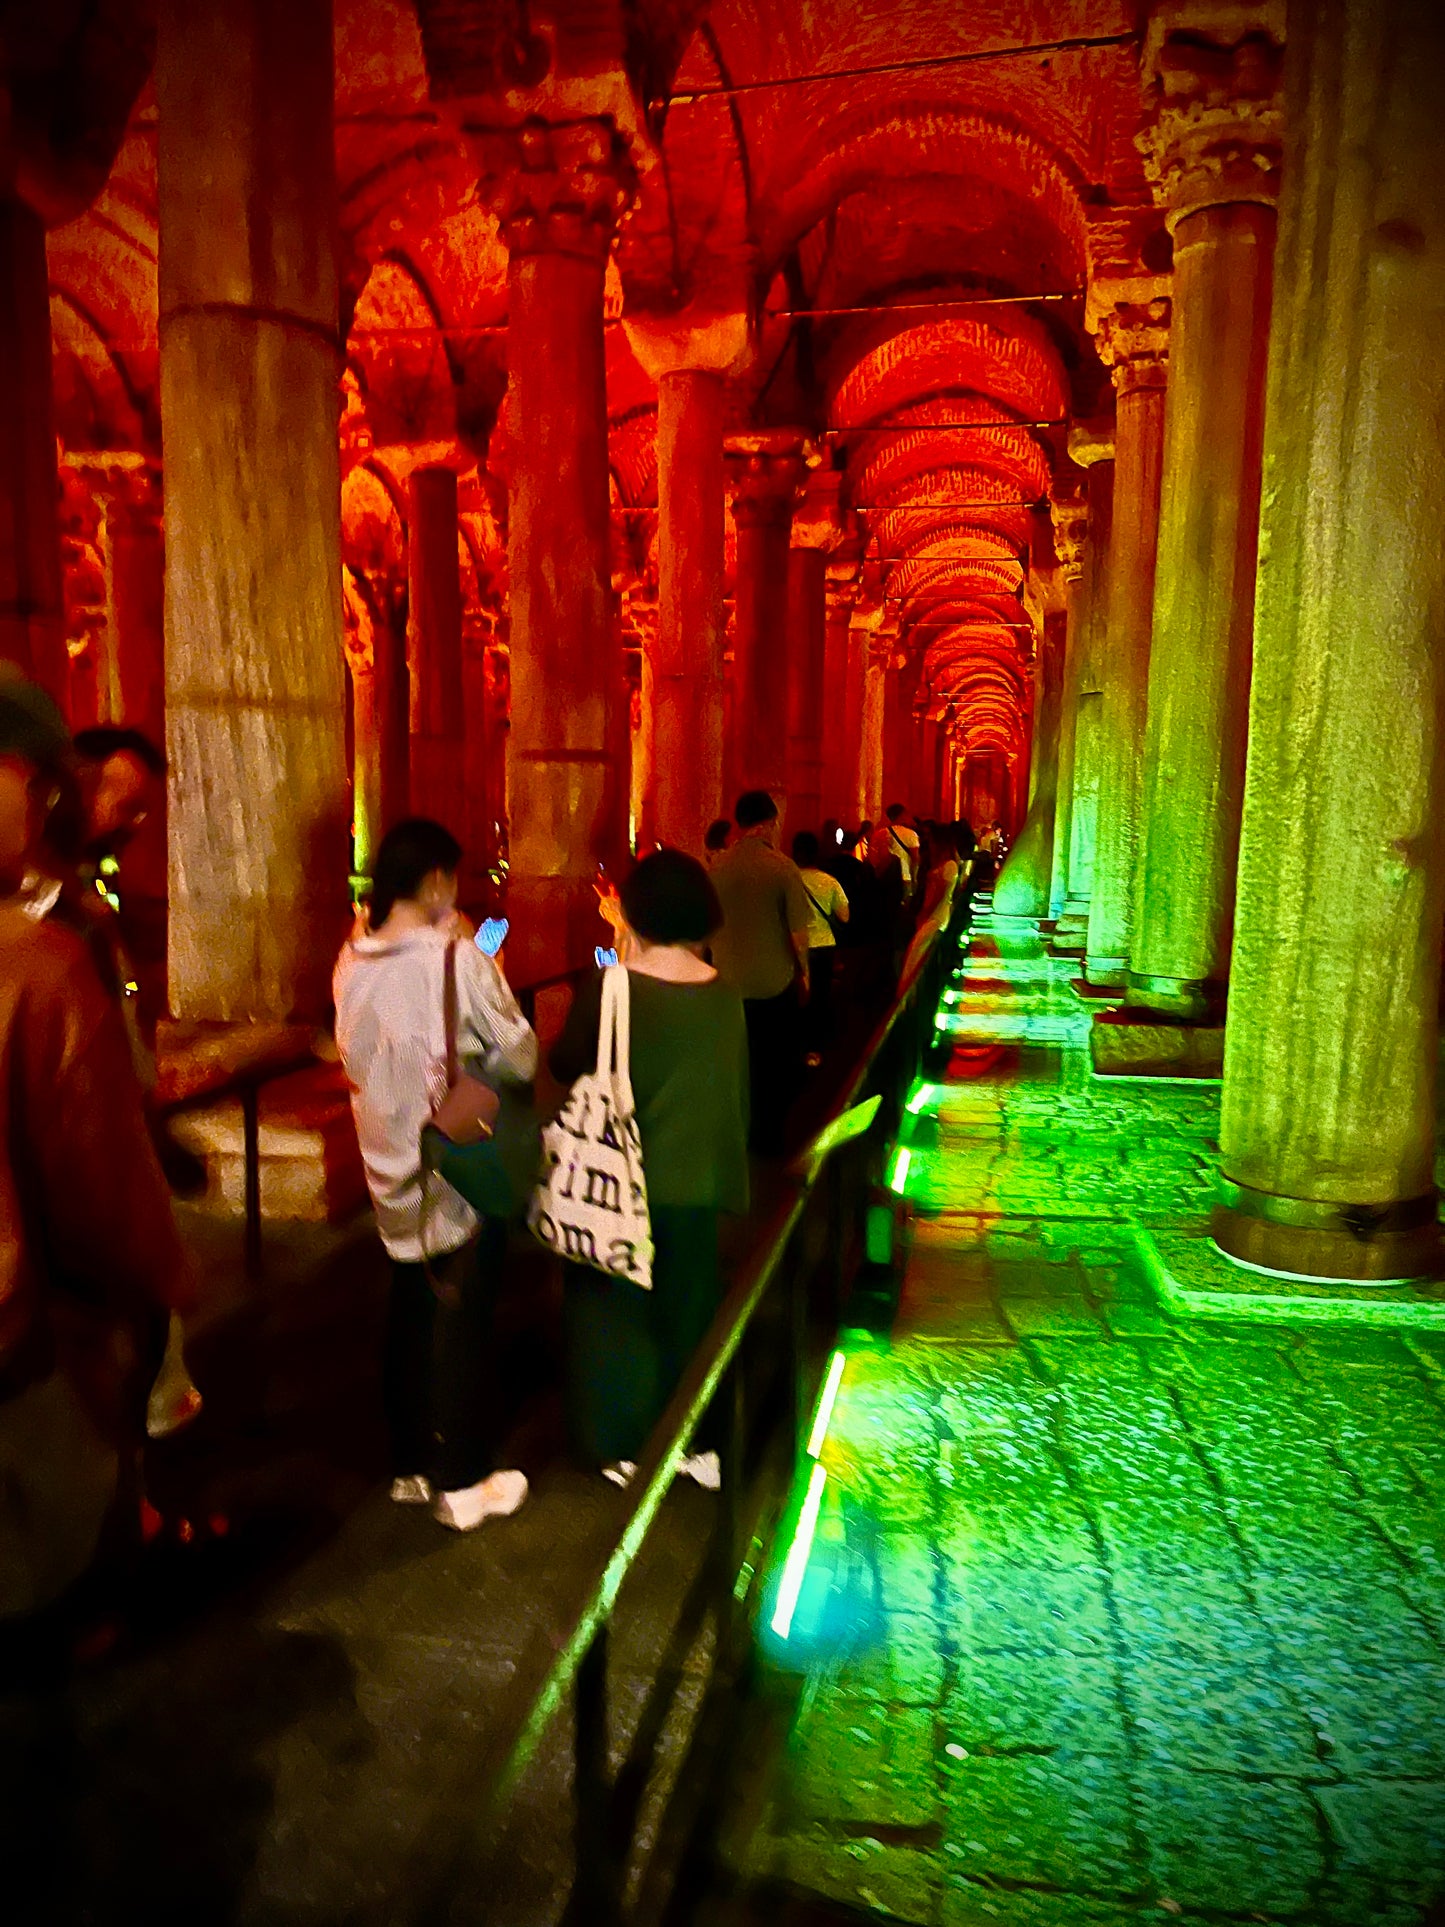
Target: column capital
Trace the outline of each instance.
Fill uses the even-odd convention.
[[[735,520],[739,527],[789,523],[810,469],[822,459],[805,431],[784,429],[745,432],[726,438],[725,457]]]
[[[839,471],[818,466],[810,473],[801,499],[794,513],[791,538],[792,547],[816,550],[831,554],[847,540],[849,531],[844,526],[840,510],[839,494],[843,477]]]
[[[1283,133],[1284,0],[1154,0],[1145,37],[1143,72],[1146,123],[1136,138],[1157,204],[1165,210],[1168,227],[1202,208],[1244,202],[1274,205],[1278,197]]]
[[[1116,390],[1121,396],[1141,389],[1160,388],[1165,386],[1171,309],[1169,276],[1104,276],[1089,282],[1085,322],[1095,339],[1100,359],[1109,370]]]
[[[1116,452],[1116,423],[1113,415],[1096,417],[1073,423],[1068,431],[1067,446],[1069,458],[1076,466],[1087,469],[1101,463],[1114,462]]]
[[[513,258],[554,252],[600,263],[605,261],[613,243],[619,218],[633,199],[637,176],[627,142],[611,118],[591,118],[560,125],[534,118],[514,127],[468,129],[471,147],[480,167],[479,187],[482,198],[497,216],[501,237]]]
[[[634,355],[649,377],[658,383],[671,374],[708,374],[721,378],[740,367],[746,359],[751,342],[748,313],[742,303],[734,307],[705,308],[695,305],[673,311],[628,309],[622,316],[622,325]]]
[[[1073,584],[1082,577],[1084,553],[1089,531],[1088,499],[1082,492],[1058,497],[1050,504],[1055,548],[1066,584]]]

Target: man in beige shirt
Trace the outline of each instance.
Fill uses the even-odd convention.
[[[808,961],[809,902],[798,867],[778,850],[780,827],[776,802],[765,790],[745,792],[736,805],[739,839],[713,865],[712,879],[724,911],[724,922],[711,947],[719,975],[738,989],[744,1001],[750,1060],[751,1110],[750,1148],[764,1157],[783,1153],[786,1120],[801,1083],[804,1041],[801,1011],[809,992]]]

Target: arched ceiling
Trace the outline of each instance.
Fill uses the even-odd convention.
[[[661,0],[632,6],[630,56],[657,152],[621,238],[609,289],[608,391],[620,580],[655,580],[655,387],[632,353],[621,312],[747,312],[752,350],[732,374],[734,424],[799,425],[819,439],[840,479],[839,507],[902,658],[917,663],[920,700],[951,709],[970,744],[1015,753],[1027,739],[1031,626],[1023,591],[1042,554],[1036,505],[1053,494],[1069,418],[1096,412],[1103,377],[1082,322],[1090,233],[1101,217],[1148,201],[1139,153],[1138,7],[1130,0]],[[356,566],[386,525],[374,477],[401,478],[422,452],[455,465],[477,507],[468,525],[472,545],[503,542],[507,463],[505,250],[475,190],[475,166],[430,85],[415,0],[336,0],[337,149],[348,355],[343,432],[349,470],[366,462],[374,479],[348,483],[346,524]],[[50,236],[59,430],[67,448],[157,452],[155,106],[145,90],[107,187],[88,213]],[[500,554],[486,564],[493,587],[505,577]]]

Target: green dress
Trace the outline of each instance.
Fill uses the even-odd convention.
[[[579,1264],[564,1267],[569,1422],[578,1450],[593,1465],[637,1459],[717,1310],[722,1288],[718,1257],[718,1214],[748,1209],[746,1033],[741,998],[721,981],[679,985],[631,972],[631,1077],[644,1158],[654,1243],[653,1287],[650,1293]],[[567,1084],[596,1063],[601,983],[600,972],[582,984],[549,1061],[554,1075]]]

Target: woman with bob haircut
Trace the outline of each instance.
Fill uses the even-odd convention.
[[[619,891],[623,928],[618,951],[630,974],[631,1079],[642,1146],[654,1245],[651,1291],[580,1265],[567,1264],[565,1284],[569,1418],[577,1448],[617,1484],[625,1483],[720,1303],[719,1218],[748,1209],[746,1029],[741,999],[704,958],[705,947],[722,923],[722,909],[706,869],[690,856],[666,848],[640,861]],[[555,1076],[567,1085],[596,1063],[603,977],[599,972],[580,987],[549,1063]],[[708,1487],[718,1484],[717,1454],[703,1451],[686,1461],[683,1469]]]

